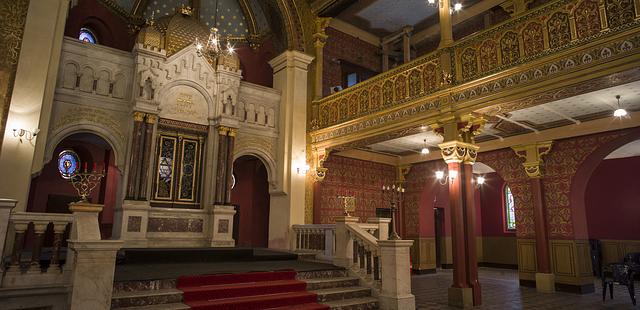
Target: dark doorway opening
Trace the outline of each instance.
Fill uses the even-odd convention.
[[[260,159],[253,156],[243,156],[235,160],[233,168],[233,178],[234,180],[231,197],[232,202],[236,207],[237,212],[234,230],[234,234],[236,237],[236,245],[240,247],[268,247],[269,217],[270,197],[268,187],[268,176],[266,168]]]

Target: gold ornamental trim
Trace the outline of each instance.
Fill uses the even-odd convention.
[[[540,178],[543,176],[542,169],[543,161],[542,157],[550,152],[554,141],[544,141],[525,145],[520,145],[512,147],[516,155],[521,158],[525,159],[523,166],[526,173],[530,178]]]
[[[469,143],[458,141],[451,141],[449,142],[445,142],[437,145],[440,147],[442,155],[444,160],[447,164],[452,163],[466,163],[471,164],[475,163],[478,154],[479,146]]]

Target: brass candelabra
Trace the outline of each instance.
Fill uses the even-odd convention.
[[[396,213],[398,209],[401,205],[403,201],[404,196],[405,188],[400,185],[393,184],[392,186],[387,185],[383,185],[382,188],[383,200],[390,204],[391,216],[391,228],[392,230],[389,237],[390,240],[399,240],[401,239],[397,232],[396,227]]]

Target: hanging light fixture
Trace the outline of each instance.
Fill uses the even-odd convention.
[[[226,53],[230,55],[235,52],[234,48],[229,40],[220,35],[218,29],[216,28],[217,24],[218,8],[218,1],[216,0],[215,4],[214,27],[211,28],[208,38],[205,42],[201,42],[197,37],[194,43],[198,57],[202,57],[203,55],[207,55],[215,58],[216,57],[223,53]],[[226,40],[226,44],[223,44],[222,40]]]
[[[450,13],[452,13],[460,11],[463,7],[462,3],[458,0],[450,7]],[[429,6],[438,7],[440,4],[438,0],[427,0],[426,3]]]
[[[612,116],[621,118],[622,117],[627,116],[628,112],[623,108],[621,107],[620,100],[621,96],[619,95],[616,96],[618,107],[614,112]]]
[[[427,145],[426,140],[425,138],[424,140],[424,146],[421,150],[421,154],[425,155],[430,153],[430,151]]]

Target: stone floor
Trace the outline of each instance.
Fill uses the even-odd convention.
[[[548,294],[537,293],[535,288],[519,287],[518,282],[518,274],[516,270],[485,268],[479,268],[479,275],[482,288],[483,305],[473,309],[578,309],[582,310],[601,309],[640,309],[640,304],[633,306],[626,287],[614,285],[614,300],[608,299],[603,303],[601,298],[601,284],[597,283],[595,293],[583,295],[559,292]],[[452,270],[438,270],[437,274],[423,275],[416,275],[412,277],[412,289],[416,299],[417,309],[457,309],[447,305],[447,289],[452,283]],[[636,297],[639,293],[640,283],[636,283]]]

